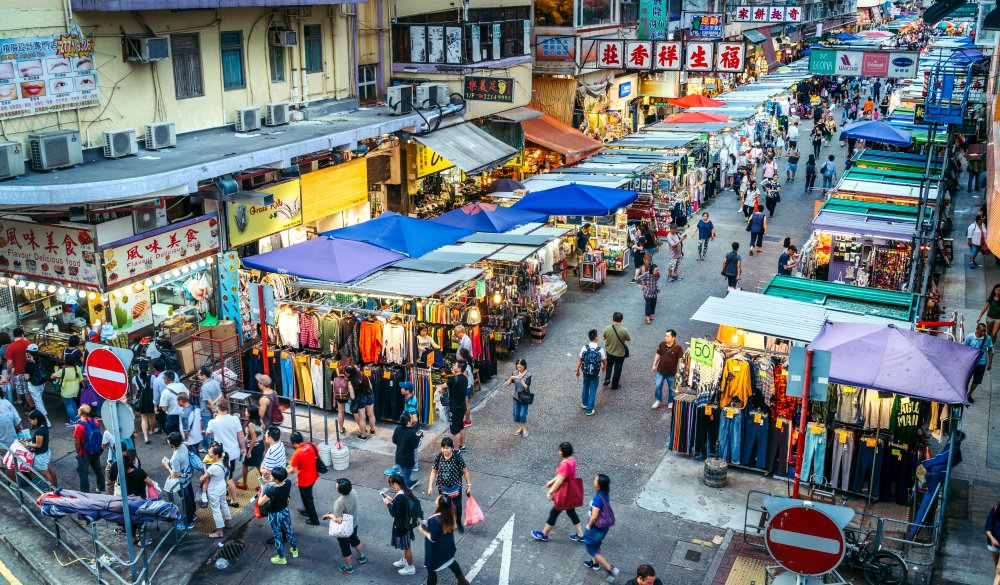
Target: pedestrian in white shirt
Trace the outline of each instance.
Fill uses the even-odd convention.
[[[227,488],[226,470],[224,464],[224,448],[219,444],[211,446],[211,453],[213,462],[206,467],[205,472],[200,479],[201,488],[207,497],[208,504],[212,514],[216,530],[207,535],[211,538],[222,538],[224,534],[222,529],[231,527],[231,514],[226,500]]]
[[[234,474],[236,462],[242,461],[246,451],[245,435],[240,419],[230,413],[229,404],[225,401],[221,401],[218,405],[218,415],[208,423],[206,432],[213,437],[215,441],[221,444],[229,458],[230,475]],[[246,477],[242,479],[244,486]]]
[[[970,251],[970,259],[969,268],[974,269],[981,265],[976,264],[976,259],[980,252],[987,249],[986,245],[984,219],[982,215],[977,215],[973,224],[969,225],[967,232],[967,238]]]
[[[787,132],[787,138],[789,147],[792,148],[796,147],[799,135],[799,131],[798,122],[793,122],[789,128]]]
[[[200,446],[203,439],[201,412],[202,409],[190,403],[189,394],[183,393],[177,397],[178,404],[182,409],[180,420],[182,437],[184,438],[184,442],[188,449],[197,453],[201,451]]]
[[[166,414],[166,425],[165,432],[168,434],[175,432],[180,432],[180,416],[184,409],[178,405],[177,397],[182,393],[187,394],[187,389],[182,383],[178,382],[176,373],[171,371],[167,371],[163,373],[163,379],[166,385],[161,394],[158,404],[160,410]]]
[[[285,447],[281,440],[281,433],[280,428],[272,426],[268,428],[265,434],[265,453],[260,471],[262,476],[266,478],[270,475],[270,470],[277,467],[283,469],[287,468],[287,456]]]

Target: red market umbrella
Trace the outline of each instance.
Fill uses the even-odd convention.
[[[668,102],[672,105],[684,108],[703,107],[717,107],[725,105],[727,103],[700,95],[688,95],[680,98],[669,99]]]
[[[729,122],[729,116],[721,114],[710,114],[702,112],[691,112],[687,113],[681,113],[669,115],[664,122],[671,123],[710,123]]]

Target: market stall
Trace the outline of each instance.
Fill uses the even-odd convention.
[[[526,143],[525,152],[524,174],[529,176],[577,162],[604,149],[604,144],[547,114],[542,114],[539,118],[521,121]]]
[[[923,173],[926,167],[927,157],[919,154],[865,148],[855,153],[851,160],[852,168],[856,167],[889,171],[897,171],[913,173]],[[939,176],[942,169],[943,160],[939,157],[935,157],[931,166],[932,176]]]
[[[905,323],[914,323],[918,315],[918,297],[914,294],[861,287],[846,284],[778,275],[774,275],[761,291],[762,295],[779,297],[837,310],[851,311],[866,315],[896,320]]]

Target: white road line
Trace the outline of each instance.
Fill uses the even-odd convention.
[[[87,373],[89,377],[102,379],[114,382],[118,382],[121,383],[127,380],[125,374],[119,371],[110,370],[97,367],[91,366],[87,368]]]
[[[512,543],[514,531],[514,524],[515,516],[513,513],[510,518],[485,550],[481,556],[466,575],[467,580],[471,583],[483,568],[488,560],[496,551],[502,540],[503,541],[501,568],[498,585],[510,585],[510,577],[512,550]]]
[[[769,531],[769,539],[773,542],[779,544],[808,550],[817,552],[837,555],[841,552],[841,546],[839,541],[832,539],[774,528]]]

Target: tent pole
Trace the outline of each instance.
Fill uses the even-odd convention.
[[[961,407],[954,407],[953,405],[952,410],[949,449],[948,457],[946,466],[941,506],[938,512],[938,517],[944,522],[949,492],[951,472],[954,454],[957,447],[956,442],[958,434],[958,427],[961,421],[962,413]],[[943,528],[940,526],[935,526],[935,531],[939,533]],[[937,545],[940,546],[940,540],[936,539]]]

